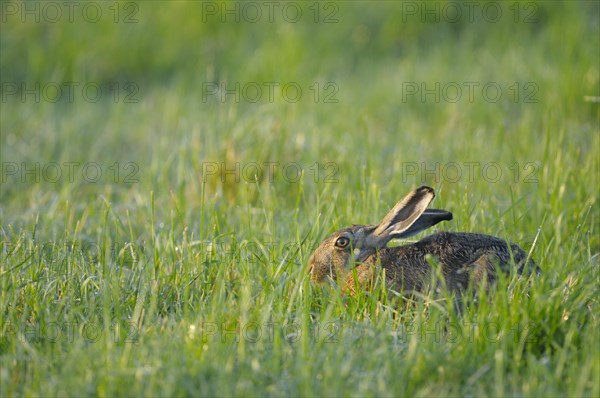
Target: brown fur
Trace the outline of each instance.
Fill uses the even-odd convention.
[[[539,270],[532,260],[527,261],[527,254],[519,247],[496,237],[475,233],[454,233],[444,232],[431,235],[413,244],[389,248],[385,246],[390,239],[400,236],[406,231],[414,232],[413,223],[422,224],[424,229],[442,220],[451,219],[451,215],[439,216],[444,211],[436,210],[431,218],[422,209],[416,218],[413,210],[410,222],[394,232],[392,237],[377,233],[388,227],[394,215],[403,207],[397,204],[378,226],[368,225],[356,225],[337,232],[325,239],[312,255],[309,261],[311,280],[318,283],[331,279],[341,284],[344,291],[353,294],[358,286],[368,290],[381,271],[385,271],[386,284],[396,290],[413,291],[424,291],[431,285],[433,268],[431,264],[439,266],[439,274],[450,291],[459,291],[465,289],[471,283],[487,285],[495,279],[496,270],[509,271],[514,265],[520,274],[525,268]],[[433,189],[423,186],[409,195],[398,204],[428,204],[433,198]],[[344,247],[336,247],[336,241],[340,238],[346,238],[351,243]],[[394,219],[394,223],[402,222]]]

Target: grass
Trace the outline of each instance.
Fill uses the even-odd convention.
[[[19,13],[24,3],[3,3],[0,65],[2,72],[0,228],[0,383],[2,396],[190,396],[466,396],[600,396],[600,368],[598,302],[600,107],[583,96],[600,96],[598,2],[484,3],[502,6],[502,16],[490,23],[476,7],[474,17],[451,22],[443,14],[450,3],[438,2],[440,20],[421,15],[423,3],[367,2],[320,3],[316,24],[314,3],[292,2],[304,11],[298,23],[287,22],[279,13],[254,23],[210,14],[206,6],[235,7],[234,3],[182,2],[117,3],[117,24],[112,3],[95,3],[105,15],[93,24],[76,13],[74,22],[46,20],[40,4],[40,23]],[[425,295],[410,301],[383,287],[351,299],[330,286],[311,286],[306,275],[307,257],[325,235],[351,223],[376,223],[408,190],[425,183],[437,189],[436,207],[452,211],[456,219],[435,229],[482,232],[512,240],[531,252],[544,274],[527,281],[508,275],[459,315],[450,298]],[[68,99],[65,81],[89,88]],[[237,81],[241,89],[222,98],[213,88],[234,89]],[[62,86],[62,95],[53,103],[52,84]],[[89,100],[98,86],[104,91],[96,103]],[[291,101],[295,86],[303,91],[297,101]],[[257,85],[263,92],[255,103],[252,94]],[[268,96],[268,84],[275,84],[272,101]],[[503,90],[495,103],[492,90]],[[338,22],[325,23],[330,12]],[[454,102],[456,86],[463,94]]]

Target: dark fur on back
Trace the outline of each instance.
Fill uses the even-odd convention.
[[[463,290],[471,283],[478,283],[482,281],[490,282],[494,280],[497,268],[508,273],[515,266],[518,273],[522,273],[525,269],[540,271],[537,266],[531,259],[526,265],[527,255],[520,247],[493,236],[475,233],[457,233],[441,232],[427,237],[413,244],[381,249],[371,255],[363,262],[357,265],[358,280],[363,284],[368,284],[374,275],[371,271],[379,265],[385,272],[388,285],[406,290],[423,291],[432,279],[432,265],[439,265],[441,273],[449,290]],[[349,275],[345,282],[346,288],[352,292],[354,281],[352,275]],[[430,261],[426,258],[431,255]]]

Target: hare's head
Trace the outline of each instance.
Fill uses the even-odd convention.
[[[434,197],[434,190],[429,187],[423,186],[412,191],[394,206],[378,225],[357,225],[335,232],[323,241],[310,257],[309,262],[311,281],[319,283],[330,278],[335,281],[349,272],[354,264],[360,263],[380,249],[385,247],[390,240],[410,237],[444,220],[452,220],[452,214],[443,210],[425,210]]]

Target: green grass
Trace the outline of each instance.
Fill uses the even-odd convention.
[[[226,21],[206,13],[201,2],[120,3],[117,24],[110,3],[98,3],[105,17],[91,24],[76,13],[74,22],[24,21],[3,6],[0,41],[2,80],[0,227],[0,396],[284,396],[600,396],[599,305],[599,235],[600,108],[584,96],[600,96],[599,2],[521,2],[515,23],[515,3],[499,3],[504,14],[493,24],[482,17],[483,1],[470,21],[463,3],[463,18],[454,23],[409,14],[406,6],[424,3],[360,2],[320,3],[319,23],[314,23],[314,4],[295,2],[304,12],[300,22],[289,23],[276,12],[272,24],[264,14],[258,23]],[[409,190],[424,183],[436,188],[435,207],[453,211],[455,219],[434,229],[481,232],[509,239],[531,252],[544,274],[528,281],[508,275],[458,315],[450,298],[427,295],[408,301],[384,288],[349,299],[333,288],[310,285],[305,265],[312,250],[330,232],[353,223],[375,223]],[[97,84],[104,90],[99,102],[86,101],[80,90],[71,102],[65,94],[54,104],[48,94],[11,94],[22,83],[50,88],[49,83]],[[242,95],[239,101],[203,93],[203,83],[236,85],[278,83],[270,102],[266,90],[255,104]],[[451,91],[453,82],[464,89],[461,100],[406,94],[408,87],[434,88],[437,81]],[[467,83],[500,85],[503,93],[497,102],[487,101],[480,90],[468,100]],[[303,90],[298,102],[286,101],[280,88],[292,82]],[[323,23],[324,13],[334,12],[336,23]],[[137,23],[124,23],[123,17],[133,10]],[[261,165],[262,176],[254,182],[255,164]],[[61,166],[61,178],[54,176],[53,161]],[[523,21],[533,10],[534,22]]]

